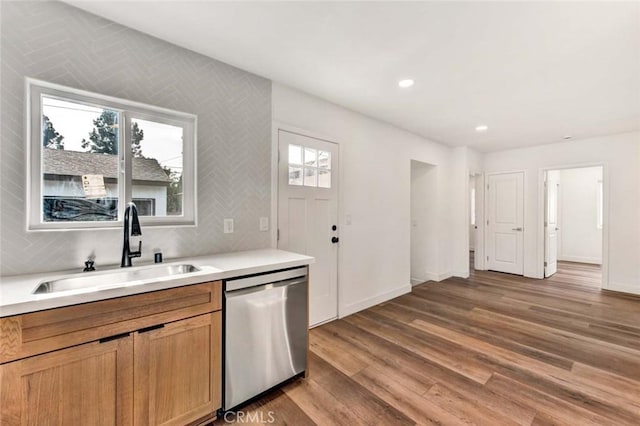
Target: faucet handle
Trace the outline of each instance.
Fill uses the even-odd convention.
[[[129,258],[141,257],[142,253],[142,242],[140,239],[138,250],[134,252],[130,252],[128,256],[129,256]]]
[[[85,267],[83,270],[83,272],[95,271],[94,263],[96,263],[92,260],[88,260],[84,262]]]

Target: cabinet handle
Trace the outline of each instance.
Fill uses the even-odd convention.
[[[158,324],[156,325],[155,325],[138,330],[139,335],[140,334],[163,328],[164,328],[165,325],[163,324]]]
[[[123,338],[130,336],[130,333],[121,333],[123,334],[119,334],[104,338],[100,339],[99,338],[99,343],[104,343],[115,340]]]

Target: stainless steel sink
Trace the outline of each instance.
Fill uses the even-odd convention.
[[[131,268],[102,273],[86,273],[79,276],[75,276],[42,282],[34,289],[33,294],[44,294],[81,289],[105,287],[106,286],[110,287],[125,284],[129,282],[187,274],[200,271],[199,267],[189,264],[176,264],[172,265],[153,266],[138,268]]]

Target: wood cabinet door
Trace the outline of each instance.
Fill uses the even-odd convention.
[[[134,408],[135,425],[174,425],[181,426],[211,414],[221,406],[221,315],[220,311],[165,324],[160,328],[152,328],[148,330],[140,330],[134,334],[134,350],[135,354],[134,369],[135,395]]]
[[[101,343],[97,341],[0,365],[0,422],[3,426],[24,425],[133,425],[133,415],[132,393],[133,387],[133,336],[126,336]]]

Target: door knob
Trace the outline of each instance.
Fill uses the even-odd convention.
[[[334,245],[335,244],[339,242],[339,238],[334,236],[335,237],[332,237],[331,241]]]
[[[522,231],[523,229],[522,227],[518,227],[516,228],[512,228],[513,231]]]

